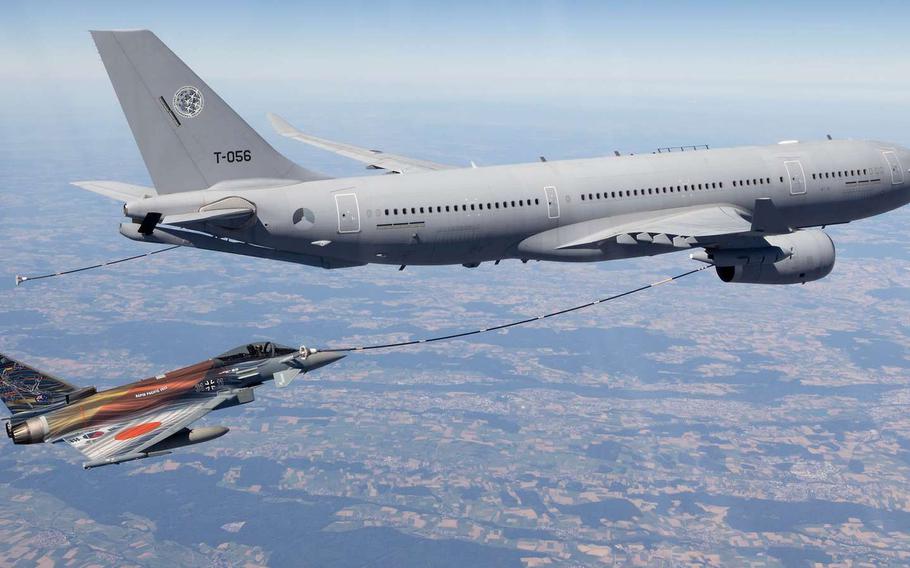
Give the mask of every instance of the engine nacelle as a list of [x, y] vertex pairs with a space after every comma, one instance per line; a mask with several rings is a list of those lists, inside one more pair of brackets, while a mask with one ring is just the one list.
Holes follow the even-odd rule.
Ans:
[[741, 254], [729, 254], [733, 251], [717, 251], [715, 265], [718, 276], [725, 282], [768, 284], [795, 284], [818, 280], [828, 275], [833, 268], [835, 261], [835, 248], [833, 242], [827, 234], [820, 230], [804, 230], [789, 234], [769, 236], [764, 239], [769, 246], [756, 249], [743, 250]]

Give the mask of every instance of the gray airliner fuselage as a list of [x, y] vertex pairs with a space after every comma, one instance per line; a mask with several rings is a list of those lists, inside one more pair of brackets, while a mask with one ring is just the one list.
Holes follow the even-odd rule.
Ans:
[[714, 264], [725, 281], [778, 284], [803, 283], [826, 276], [834, 266], [835, 253], [832, 239], [814, 227], [848, 222], [897, 208], [910, 201], [910, 151], [894, 144], [870, 141], [836, 140], [721, 149], [658, 152], [649, 154], [488, 167], [455, 167], [334, 142], [303, 133], [277, 115], [268, 116], [277, 133], [396, 174], [331, 179], [301, 167], [277, 152], [149, 30], [91, 32], [153, 181], [155, 188], [106, 181], [76, 182], [80, 187], [125, 201], [122, 234], [137, 240], [174, 244], [334, 268], [376, 263], [398, 265], [477, 264], [508, 259], [564, 261], [595, 261], [651, 255], [689, 249], [694, 259]]
[[257, 223], [234, 229], [206, 222], [207, 233], [278, 250], [324, 258], [330, 267], [333, 263], [434, 264], [475, 264], [510, 258], [562, 261], [597, 261], [673, 252], [690, 246], [638, 241], [633, 243], [599, 242], [588, 247], [563, 247], [607, 226], [625, 226], [658, 213], [721, 203], [752, 212], [756, 199], [770, 198], [788, 226], [794, 229], [844, 223], [892, 210], [910, 201], [910, 175], [901, 165], [910, 163], [910, 151], [893, 144], [868, 141], [833, 140], [818, 142], [676, 152], [615, 157], [326, 180], [248, 190], [230, 182], [203, 192], [172, 194], [128, 204], [128, 215], [140, 221], [152, 210], [167, 216], [239, 196], [255, 206]]

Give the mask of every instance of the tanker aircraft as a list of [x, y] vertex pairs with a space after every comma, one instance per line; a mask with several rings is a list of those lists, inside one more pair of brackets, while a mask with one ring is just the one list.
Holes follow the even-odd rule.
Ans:
[[296, 349], [268, 342], [259, 342], [236, 348], [212, 359], [136, 382], [99, 392], [93, 387], [80, 388], [0, 354], [0, 398], [12, 414], [6, 425], [7, 434], [16, 445], [49, 442], [66, 442], [84, 454], [89, 460], [82, 465], [85, 469], [169, 454], [176, 448], [211, 440], [227, 433], [229, 428], [219, 426], [188, 428], [190, 424], [213, 411], [254, 401], [254, 388], [273, 378], [279, 387], [286, 387], [298, 376], [343, 358], [343, 354], [319, 351], [303, 347]]
[[125, 202], [120, 233], [134, 240], [200, 248], [334, 269], [376, 263], [399, 266], [463, 264], [466, 268], [507, 259], [580, 262], [610, 260], [688, 250], [692, 258], [713, 265], [723, 281], [774, 284], [804, 283], [824, 277], [834, 268], [834, 243], [820, 228], [876, 215], [910, 202], [910, 150], [892, 143], [863, 140], [784, 141], [777, 144], [726, 149], [666, 148], [644, 154], [485, 167], [457, 167], [339, 143], [307, 135], [276, 115], [268, 116], [277, 133], [358, 161], [391, 174], [333, 179], [301, 167], [277, 152], [150, 31], [92, 31], [92, 35], [155, 187], [111, 181], [73, 182], [78, 186]]

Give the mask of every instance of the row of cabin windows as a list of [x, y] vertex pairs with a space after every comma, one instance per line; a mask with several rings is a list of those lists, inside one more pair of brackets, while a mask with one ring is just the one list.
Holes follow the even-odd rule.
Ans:
[[525, 199], [499, 202], [477, 203], [418, 207], [385, 209], [383, 214], [386, 216], [392, 215], [421, 214], [427, 214], [448, 212], [489, 210], [522, 207], [540, 204], [540, 198], [534, 199]]
[[847, 170], [832, 172], [812, 173], [812, 179], [824, 179], [848, 177], [854, 177], [860, 175], [867, 175], [867, 169], [863, 169]]
[[667, 186], [655, 188], [612, 191], [610, 192], [581, 194], [581, 200], [597, 200], [611, 198], [649, 195], [691, 191], [707, 189], [723, 189], [723, 182], [709, 182], [711, 183], [687, 184], [672, 186]]
[[[768, 178], [752, 178], [754, 179], [736, 180], [732, 180], [732, 185], [735, 187], [750, 186], [770, 184], [772, 179]], [[784, 180], [781, 176], [781, 182]]]
[[[654, 188], [626, 190], [581, 194], [581, 200], [597, 200], [609, 198], [639, 196], [693, 191], [707, 189], [723, 189], [723, 182], [709, 182], [696, 184], [687, 184]], [[486, 210], [513, 208], [540, 204], [540, 199], [523, 200], [486, 203]], [[856, 169], [812, 174], [812, 179], [825, 179], [863, 175], [867, 175], [867, 169]], [[435, 206], [435, 213], [484, 210], [484, 203]], [[732, 181], [733, 187], [764, 185], [772, 183], [770, 178], [753, 178]], [[427, 207], [410, 207], [410, 214], [417, 214], [434, 213], [434, 206]], [[408, 214], [409, 208], [394, 209], [384, 209], [385, 216], [404, 214]], [[781, 176], [780, 181], [785, 181]]]

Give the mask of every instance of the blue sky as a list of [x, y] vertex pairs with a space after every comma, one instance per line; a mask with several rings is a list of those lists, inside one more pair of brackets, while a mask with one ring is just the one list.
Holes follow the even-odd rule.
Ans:
[[[109, 132], [125, 132], [125, 126], [87, 29], [151, 28], [256, 128], [269, 136], [263, 113], [277, 110], [316, 134], [445, 161], [446, 155], [496, 162], [513, 159], [500, 150], [478, 157], [476, 149], [444, 148], [444, 133], [433, 131], [434, 117], [456, 113], [464, 128], [477, 130], [477, 144], [499, 149], [526, 142], [515, 154], [536, 156], [538, 151], [569, 158], [668, 145], [706, 142], [716, 146], [833, 136], [875, 138], [910, 144], [910, 42], [906, 28], [910, 19], [909, 2], [499, 2], [191, 2], [33, 2], [6, 0], [0, 30], [0, 136], [24, 136], [21, 125], [41, 121], [65, 135], [98, 131], [101, 124], [114, 126]], [[591, 133], [574, 148], [563, 142], [583, 129]]]
[[496, 2], [361, 2], [353, 3], [263, 2], [5, 2], [0, 31], [0, 77], [26, 82], [64, 79], [95, 84], [102, 71], [85, 30], [93, 28], [150, 28], [209, 79], [275, 82], [306, 80], [308, 93], [329, 95], [369, 89], [371, 96], [463, 97], [504, 99], [660, 95], [699, 96], [707, 93], [726, 96], [810, 98], [820, 96], [890, 102], [906, 97], [910, 84], [910, 67], [907, 63], [910, 5], [905, 2]]

